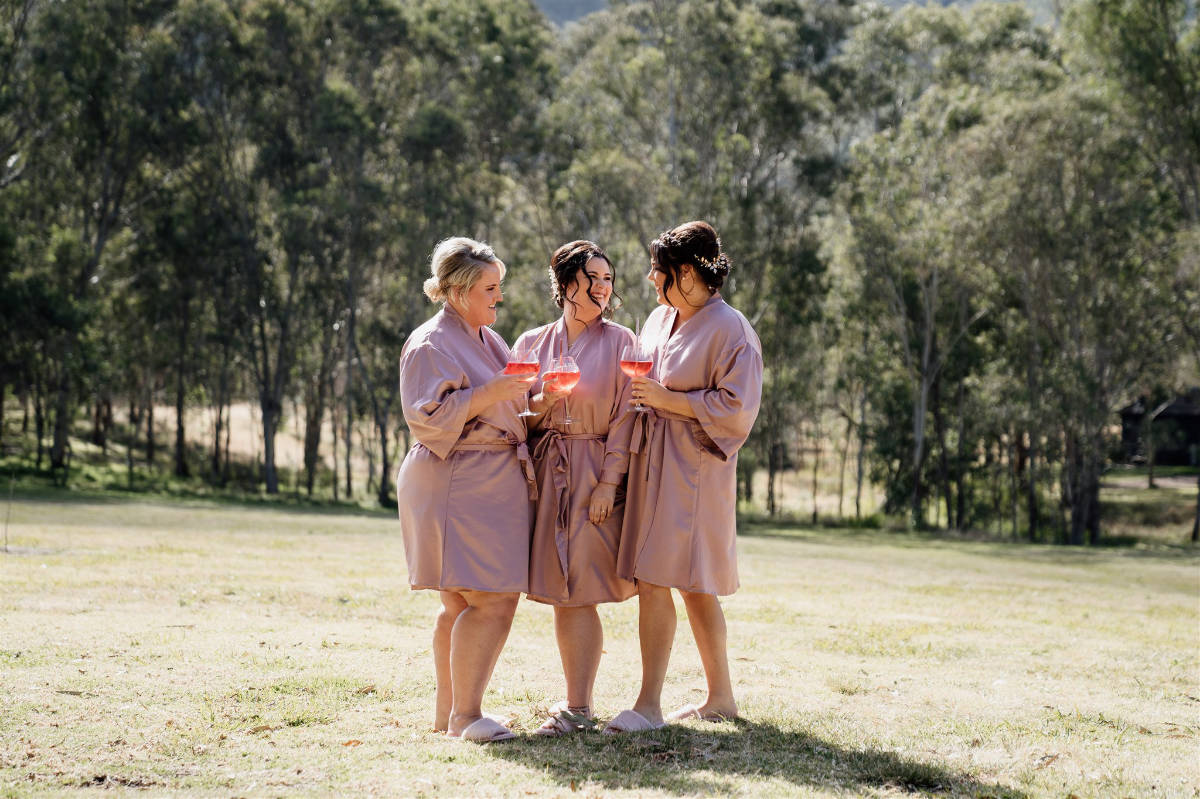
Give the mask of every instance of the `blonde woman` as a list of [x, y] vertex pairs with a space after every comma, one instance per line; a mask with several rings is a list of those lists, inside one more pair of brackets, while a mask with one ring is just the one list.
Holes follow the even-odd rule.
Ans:
[[442, 309], [410, 334], [399, 361], [403, 416], [415, 440], [397, 475], [397, 497], [411, 588], [438, 590], [442, 605], [434, 626], [433, 647], [436, 677], [434, 728], [468, 741], [489, 742], [515, 737], [496, 719], [481, 712], [482, 697], [509, 632], [520, 594], [528, 589], [529, 530], [535, 486], [525, 438], [525, 425], [518, 415], [529, 387], [521, 375], [504, 375], [509, 350], [502, 338], [489, 328], [496, 320], [505, 266], [487, 244], [462, 237], [443, 240], [434, 251], [424, 293]]

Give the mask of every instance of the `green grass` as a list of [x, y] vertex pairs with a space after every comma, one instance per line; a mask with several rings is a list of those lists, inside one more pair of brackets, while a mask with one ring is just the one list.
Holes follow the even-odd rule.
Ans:
[[[886, 532], [748, 523], [739, 542], [741, 591], [726, 600], [731, 665], [744, 719], [718, 724], [691, 722], [647, 735], [518, 741], [487, 747], [462, 744], [430, 732], [432, 685], [429, 637], [436, 596], [408, 590], [398, 524], [389, 513], [39, 493], [18, 493], [8, 528], [9, 553], [0, 557], [0, 796], [59, 795], [102, 788], [156, 795], [613, 796], [901, 796], [1200, 797], [1200, 560], [1183, 542], [1079, 550]], [[524, 601], [485, 701], [488, 710], [514, 715], [518, 729], [530, 732], [563, 691], [549, 608]], [[606, 718], [632, 703], [638, 675], [636, 600], [603, 609], [607, 647], [596, 689], [597, 712]], [[702, 698], [703, 676], [686, 623], [680, 629], [664, 698], [669, 707]]]

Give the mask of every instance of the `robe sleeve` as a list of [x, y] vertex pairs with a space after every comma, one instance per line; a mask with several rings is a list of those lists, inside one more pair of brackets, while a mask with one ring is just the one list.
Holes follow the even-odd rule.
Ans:
[[[604, 457], [599, 478], [600, 482], [619, 485], [623, 482], [629, 466], [629, 447], [632, 434], [635, 412], [632, 408], [631, 379], [618, 368], [616, 374], [617, 385], [614, 406], [611, 412]], [[630, 332], [622, 330], [622, 340], [617, 349], [618, 356], [622, 346], [636, 343], [638, 339]]]
[[472, 393], [475, 389], [467, 386], [468, 376], [449, 356], [427, 341], [402, 354], [400, 366], [400, 389], [403, 414], [408, 427], [418, 441], [440, 458], [445, 459], [459, 439], [468, 420], [468, 411]]
[[725, 347], [715, 353], [713, 367], [714, 387], [686, 392], [688, 401], [704, 432], [718, 448], [723, 460], [727, 460], [737, 452], [747, 439], [758, 413], [761, 398], [763, 366], [761, 351], [756, 342], [747, 336], [733, 346]]

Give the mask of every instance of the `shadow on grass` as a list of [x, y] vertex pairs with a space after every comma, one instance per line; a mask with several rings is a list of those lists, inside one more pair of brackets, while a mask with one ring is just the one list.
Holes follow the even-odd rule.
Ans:
[[610, 736], [591, 733], [546, 740], [532, 736], [488, 747], [486, 751], [498, 759], [520, 763], [574, 790], [582, 782], [600, 783], [605, 789], [658, 790], [681, 795], [724, 795], [735, 789], [726, 780], [780, 779], [801, 787], [857, 792], [878, 789], [889, 789], [926, 795], [1019, 798], [1027, 795], [1003, 785], [982, 782], [962, 773], [881, 750], [843, 748], [807, 733], [783, 729], [774, 725], [741, 719], [703, 729], [674, 725], [655, 732]]

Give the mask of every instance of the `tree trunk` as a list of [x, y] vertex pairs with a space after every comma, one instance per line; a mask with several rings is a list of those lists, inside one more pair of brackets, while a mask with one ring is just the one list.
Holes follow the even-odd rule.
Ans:
[[1010, 431], [1008, 437], [1007, 450], [1009, 470], [1011, 537], [1016, 540], [1018, 534], [1018, 476], [1016, 452], [1015, 433]]
[[263, 475], [267, 493], [271, 495], [277, 494], [279, 489], [277, 469], [275, 461], [275, 439], [278, 421], [281, 410], [280, 405], [271, 398], [264, 396], [260, 400], [263, 431], [264, 455]]
[[1069, 491], [1065, 501], [1070, 510], [1067, 543], [1073, 546], [1082, 546], [1084, 542], [1084, 532], [1086, 525], [1086, 502], [1083, 495], [1082, 459], [1077, 439], [1074, 435], [1069, 435], [1068, 442], [1067, 474], [1065, 484]]
[[152, 468], [154, 467], [156, 452], [156, 444], [154, 426], [154, 408], [155, 400], [153, 387], [150, 389], [147, 405], [146, 432], [147, 437], [146, 448], [146, 463]]
[[847, 418], [846, 428], [839, 456], [838, 512], [838, 517], [839, 521], [844, 519], [844, 508], [843, 504], [845, 484], [845, 471], [850, 445], [853, 424], [851, 419]]
[[213, 427], [213, 435], [211, 453], [209, 461], [209, 473], [214, 482], [219, 480], [221, 460], [221, 444], [224, 421], [223, 415], [224, 411], [221, 388], [218, 389], [215, 405], [215, 415]]
[[859, 422], [857, 426], [857, 441], [858, 447], [856, 455], [856, 482], [855, 505], [855, 519], [860, 521], [862, 517], [861, 508], [861, 501], [865, 472], [865, 450], [867, 393], [865, 387], [860, 397], [860, 407]]
[[1147, 451], [1148, 473], [1148, 488], [1153, 489], [1157, 488], [1155, 480], [1156, 444], [1155, 440], [1153, 419], [1148, 412], [1146, 416], [1145, 433]]
[[918, 529], [925, 527], [923, 511], [922, 473], [926, 454], [925, 441], [925, 418], [927, 413], [930, 385], [923, 377], [919, 382], [918, 393], [914, 400], [912, 420], [914, 438], [912, 460], [912, 485], [910, 501], [911, 524]]
[[22, 409], [22, 418], [21, 433], [23, 437], [28, 434], [30, 414], [29, 406], [28, 387], [23, 383], [19, 391], [19, 399]]
[[821, 450], [820, 444], [822, 431], [819, 422], [813, 428], [812, 468], [811, 481], [812, 503], [812, 525], [817, 526], [819, 517], [818, 510], [818, 474]]
[[777, 442], [772, 442], [769, 447], [768, 464], [767, 509], [770, 516], [774, 517], [777, 512], [776, 485], [776, 476], [779, 470], [779, 465], [781, 444]]
[[40, 378], [35, 382], [34, 403], [34, 423], [36, 442], [36, 469], [40, 472], [44, 453], [45, 417], [45, 402]]
[[190, 299], [185, 295], [181, 302], [181, 318], [179, 324], [177, 347], [176, 382], [176, 427], [174, 472], [176, 477], [185, 478], [191, 476], [186, 456], [185, 405], [185, 374], [188, 357], [187, 341], [190, 323]]
[[4, 416], [6, 393], [6, 388], [7, 384], [5, 379], [0, 375], [0, 452], [3, 452], [3, 441], [5, 434], [5, 416]]
[[965, 400], [966, 390], [964, 382], [960, 381], [958, 388], [957, 405], [958, 416], [957, 445], [957, 452], [955, 465], [956, 501], [956, 512], [955, 516], [960, 529], [967, 529], [972, 523], [967, 510], [967, 488], [966, 479], [967, 463], [965, 407]]
[[140, 421], [140, 414], [135, 401], [136, 392], [131, 392], [129, 400], [129, 437], [127, 441], [127, 483], [130, 490], [134, 489], [134, 452]]
[[390, 491], [390, 468], [388, 426], [390, 414], [384, 414], [382, 422], [379, 426], [379, 432], [381, 451], [381, 461], [382, 471], [379, 486], [378, 499], [381, 506], [386, 507], [391, 506]]
[[51, 469], [65, 469], [71, 423], [74, 415], [71, 406], [71, 382], [65, 363], [60, 365], [62, 372], [59, 378], [55, 402], [55, 412], [53, 438], [51, 450]]
[[231, 401], [227, 394], [224, 451], [223, 463], [221, 474], [221, 486], [227, 485], [231, 477], [230, 462], [230, 451], [232, 422], [231, 409]]
[[[331, 432], [332, 454], [332, 489], [334, 502], [339, 501], [339, 471], [338, 448], [338, 434], [340, 421], [338, 417], [338, 410], [339, 404], [336, 402], [331, 402]], [[332, 394], [334, 388], [333, 383], [332, 376], [330, 389]]]
[[953, 498], [950, 487], [949, 469], [945, 425], [941, 394], [941, 380], [934, 384], [932, 401], [934, 420], [939, 452], [938, 465], [938, 482], [946, 513], [946, 529], [956, 529], [955, 518], [953, 512]]
[[320, 440], [324, 414], [325, 392], [327, 381], [322, 373], [315, 382], [315, 386], [311, 383], [307, 386], [305, 402], [304, 462], [306, 490], [310, 498], [313, 494], [316, 470], [318, 463]]
[[1200, 475], [1197, 476], [1197, 492], [1196, 511], [1194, 519], [1193, 526], [1191, 533], [1191, 542], [1200, 542]]
[[1037, 458], [1038, 450], [1038, 437], [1035, 429], [1030, 429], [1029, 434], [1028, 461], [1028, 485], [1027, 504], [1028, 526], [1027, 537], [1030, 542], [1037, 542], [1039, 534], [1039, 512]]

